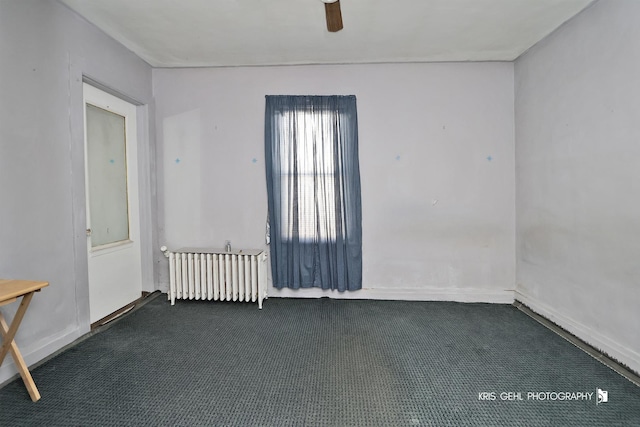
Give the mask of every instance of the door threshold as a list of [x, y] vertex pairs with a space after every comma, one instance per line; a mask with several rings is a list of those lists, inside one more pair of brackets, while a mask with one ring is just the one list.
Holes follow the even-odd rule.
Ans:
[[91, 331], [108, 323], [118, 318], [134, 309], [137, 306], [146, 298], [152, 293], [143, 290], [140, 298], [139, 298], [110, 314], [98, 320], [90, 325]]

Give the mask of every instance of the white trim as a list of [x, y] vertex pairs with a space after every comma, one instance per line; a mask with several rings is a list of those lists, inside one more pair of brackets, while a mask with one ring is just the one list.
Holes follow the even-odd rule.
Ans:
[[298, 298], [313, 298], [328, 297], [338, 299], [360, 299], [383, 300], [404, 300], [427, 301], [447, 301], [471, 303], [476, 302], [483, 303], [512, 304], [514, 300], [513, 290], [497, 290], [470, 288], [364, 288], [360, 290], [351, 292], [340, 292], [315, 288], [294, 290], [285, 288], [280, 290], [270, 286], [269, 291], [269, 297]]
[[533, 297], [527, 295], [517, 290], [515, 292], [515, 299], [521, 302], [535, 312], [548, 319], [588, 344], [635, 371], [640, 373], [640, 354], [602, 334], [588, 326], [577, 321], [557, 311], [557, 310]]
[[[30, 366], [39, 362], [56, 351], [73, 342], [88, 331], [82, 332], [80, 327], [75, 327], [71, 329], [64, 330], [59, 333], [41, 340], [27, 347], [19, 346], [26, 364]], [[0, 368], [0, 387], [6, 381], [11, 380], [18, 375], [18, 371], [16, 367], [15, 363], [11, 357], [7, 357], [4, 364]]]

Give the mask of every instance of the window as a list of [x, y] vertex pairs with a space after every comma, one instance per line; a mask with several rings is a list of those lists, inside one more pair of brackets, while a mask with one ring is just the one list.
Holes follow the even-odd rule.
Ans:
[[[282, 199], [281, 233], [284, 239], [290, 239], [296, 236], [302, 241], [319, 240], [336, 240], [336, 178], [335, 151], [332, 139], [335, 133], [334, 128], [335, 123], [330, 119], [330, 113], [325, 111], [314, 113], [304, 111], [300, 113], [292, 112], [285, 112], [279, 115], [283, 129], [289, 123], [293, 123], [294, 132], [283, 134], [280, 142], [282, 146], [281, 191], [290, 196]], [[287, 203], [291, 199], [297, 199], [297, 204]], [[291, 116], [298, 114], [298, 119], [294, 120]]]
[[265, 147], [269, 218], [271, 229], [271, 259], [274, 287], [321, 287], [325, 289], [354, 290], [361, 288], [361, 212], [356, 101], [354, 96], [267, 96], [265, 115]]

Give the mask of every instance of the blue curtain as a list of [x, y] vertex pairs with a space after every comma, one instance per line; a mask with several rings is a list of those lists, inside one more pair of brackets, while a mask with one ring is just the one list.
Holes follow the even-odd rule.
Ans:
[[266, 170], [270, 232], [270, 248], [273, 283], [276, 288], [288, 287], [293, 289], [316, 287], [341, 291], [361, 289], [362, 285], [361, 189], [359, 171], [356, 96], [266, 96], [265, 139]]

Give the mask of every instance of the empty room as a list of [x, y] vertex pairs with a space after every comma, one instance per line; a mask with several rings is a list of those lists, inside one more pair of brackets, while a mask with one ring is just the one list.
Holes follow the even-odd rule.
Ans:
[[136, 0], [0, 0], [0, 426], [180, 425], [277, 426], [412, 426], [475, 425], [640, 426], [640, 1], [634, 0]]

